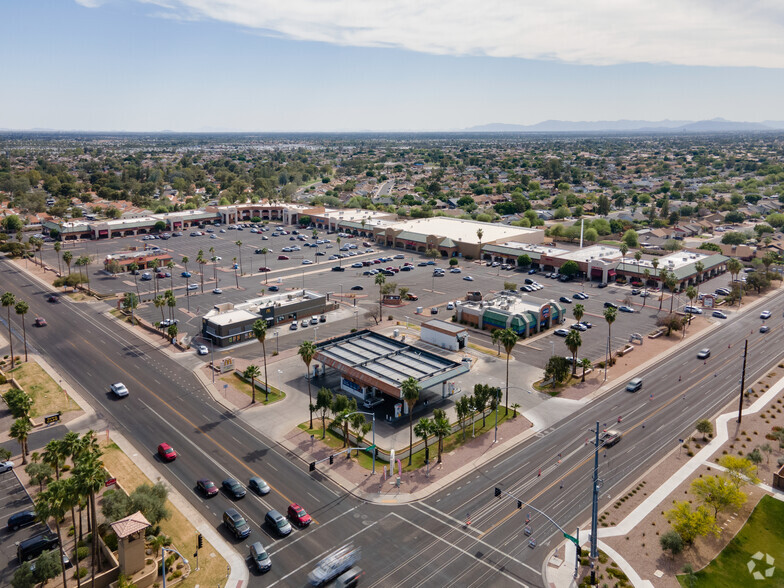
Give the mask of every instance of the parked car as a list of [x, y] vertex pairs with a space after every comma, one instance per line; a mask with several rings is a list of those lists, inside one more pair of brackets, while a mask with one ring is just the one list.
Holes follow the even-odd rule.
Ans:
[[44, 552], [59, 547], [59, 540], [56, 534], [46, 532], [35, 536], [27, 540], [20, 542], [17, 547], [17, 557], [19, 562], [29, 561], [37, 557]]
[[207, 355], [209, 351], [208, 350], [208, 349], [204, 344], [200, 344], [195, 346], [199, 355]]
[[11, 531], [15, 531], [19, 529], [33, 524], [36, 522], [37, 518], [36, 514], [34, 510], [23, 510], [10, 516], [7, 522], [7, 528]]
[[619, 312], [630, 313], [634, 313], [634, 309], [628, 306], [624, 305], [618, 307]]
[[271, 271], [270, 267], [262, 266], [258, 268], [259, 273], [260, 272], [267, 272]]
[[618, 307], [617, 305], [609, 301], [604, 303], [604, 308], [613, 308], [618, 309]]
[[181, 276], [184, 277], [188, 278], [192, 276], [191, 272], [186, 271], [182, 271], [184, 272], [181, 272]]
[[123, 383], [119, 382], [111, 385], [110, 388], [111, 392], [115, 394], [119, 398], [125, 397], [129, 395], [129, 392], [126, 386]]
[[196, 290], [198, 289], [198, 285], [194, 283], [195, 284], [190, 284], [187, 286], [187, 290], [189, 291]]
[[268, 291], [272, 292], [276, 292], [279, 291], [279, 287], [275, 285], [273, 285], [268, 287]]
[[434, 315], [438, 313], [438, 308], [436, 307], [432, 307], [430, 310], [431, 315]]
[[271, 490], [268, 484], [262, 479], [258, 477], [253, 477], [249, 479], [248, 487], [258, 495], [264, 495], [268, 494]]
[[338, 272], [344, 272], [345, 270], [345, 268], [341, 266], [334, 266], [330, 269], [333, 271]]
[[723, 312], [718, 310], [714, 310], [711, 316], [716, 318], [725, 319], [727, 318], [727, 314]]
[[684, 312], [690, 314], [696, 314], [700, 315], [704, 312], [699, 308], [694, 306], [686, 305], [684, 308]]
[[574, 299], [582, 300], [586, 300], [590, 297], [588, 295], [582, 292], [578, 292], [580, 293], [575, 293], [573, 296]]
[[559, 301], [564, 303], [571, 304], [572, 302], [573, 301], [569, 298], [565, 296], [561, 296], [559, 299]]
[[356, 291], [362, 291], [364, 288], [360, 285], [356, 285], [351, 287], [351, 290]]
[[567, 336], [569, 332], [567, 329], [559, 328], [554, 331], [554, 335], [562, 337], [566, 337]]
[[176, 451], [167, 443], [160, 443], [157, 449], [158, 454], [164, 461], [169, 462], [176, 460], [177, 455]]
[[218, 488], [215, 483], [208, 479], [199, 479], [197, 482], [197, 488], [207, 497], [212, 497], [218, 494]]
[[474, 278], [471, 276], [464, 276], [463, 279], [465, 281], [474, 281]]
[[222, 289], [218, 288], [214, 288], [212, 292], [214, 293], [212, 294], [222, 294]]
[[570, 326], [571, 330], [572, 329], [580, 331], [587, 331], [588, 328], [583, 324], [581, 323], [575, 323]]
[[278, 258], [278, 260], [289, 260], [290, 258], [288, 256], [284, 255], [279, 255]]
[[14, 466], [14, 462], [9, 460], [10, 461], [6, 461], [0, 462], [0, 473], [4, 473], [11, 470]]
[[290, 330], [294, 331], [298, 329], [298, 325], [296, 322], [292, 322], [290, 325], [289, 330]]

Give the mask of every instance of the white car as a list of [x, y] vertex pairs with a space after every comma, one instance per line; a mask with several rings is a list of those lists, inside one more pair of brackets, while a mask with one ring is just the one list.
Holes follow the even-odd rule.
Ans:
[[760, 315], [760, 319], [766, 320], [767, 319], [771, 317], [771, 311], [767, 310], [764, 310]]
[[198, 285], [194, 283], [193, 284], [189, 284], [186, 289], [190, 291], [198, 289]]
[[196, 348], [199, 355], [207, 355], [208, 353], [208, 348], [204, 345], [197, 345]]
[[5, 462], [0, 462], [0, 473], [3, 473], [11, 470], [14, 466], [14, 462], [12, 461], [3, 461]]
[[125, 397], [129, 395], [129, 391], [123, 383], [119, 382], [110, 386], [111, 391], [119, 398]]
[[215, 294], [222, 294], [222, 289], [218, 288], [214, 288], [212, 292]]

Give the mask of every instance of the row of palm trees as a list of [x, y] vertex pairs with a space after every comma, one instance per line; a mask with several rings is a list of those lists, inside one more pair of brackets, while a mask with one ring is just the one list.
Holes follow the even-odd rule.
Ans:
[[13, 368], [15, 364], [14, 359], [11, 314], [12, 307], [16, 314], [21, 317], [21, 321], [23, 333], [24, 357], [24, 361], [28, 362], [28, 353], [26, 341], [26, 329], [25, 316], [29, 311], [29, 304], [22, 300], [17, 300], [14, 294], [10, 292], [5, 292], [0, 298], [0, 302], [7, 311], [7, 321], [8, 337], [10, 349], [10, 366]]
[[[83, 539], [82, 512], [87, 508], [87, 532], [92, 534], [91, 552], [92, 556], [91, 585], [95, 583], [96, 567], [101, 571], [102, 563], [98, 555], [98, 532], [96, 495], [104, 485], [105, 473], [101, 459], [102, 451], [93, 430], [80, 437], [77, 432], [68, 432], [63, 439], [49, 441], [42, 454], [33, 453], [31, 462], [26, 469], [32, 480], [40, 484], [41, 490], [35, 498], [35, 511], [39, 520], [46, 523], [50, 518], [54, 519], [57, 536], [61, 546], [63, 545], [62, 525], [66, 516], [70, 510], [76, 544]], [[75, 558], [77, 586], [81, 586], [81, 575], [79, 571], [79, 558]], [[69, 458], [73, 466], [65, 477], [66, 463]], [[63, 586], [67, 588], [68, 580], [63, 568]]]

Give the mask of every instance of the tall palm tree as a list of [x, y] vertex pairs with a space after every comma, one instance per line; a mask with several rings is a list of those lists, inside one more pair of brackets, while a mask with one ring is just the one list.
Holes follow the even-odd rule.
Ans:
[[73, 259], [73, 253], [70, 251], [65, 251], [62, 256], [63, 262], [64, 260], [66, 264], [68, 269], [68, 274], [70, 277], [71, 271], [71, 263]]
[[164, 297], [160, 295], [156, 295], [154, 299], [153, 298], [153, 303], [156, 308], [160, 309], [161, 313], [161, 321], [163, 321], [164, 320], [163, 307], [165, 305], [165, 301]]
[[21, 316], [21, 320], [23, 329], [23, 341], [25, 358], [25, 362], [29, 361], [28, 360], [28, 353], [26, 343], [26, 335], [25, 316], [29, 310], [29, 305], [24, 301], [18, 301], [15, 306], [15, 310], [16, 314]]
[[169, 317], [171, 321], [174, 317], [174, 310], [176, 307], [176, 299], [173, 293], [174, 292], [170, 290], [166, 292], [166, 304], [169, 310]]
[[700, 261], [697, 261], [694, 266], [697, 273], [697, 279], [698, 283], [702, 282], [702, 272], [703, 272], [705, 268], [704, 264]]
[[[50, 517], [54, 519], [59, 544], [63, 546], [60, 522], [70, 508], [70, 503], [73, 493], [69, 487], [73, 485], [72, 479], [66, 480], [58, 480], [49, 484], [47, 488], [36, 497], [35, 504], [35, 511], [39, 520], [46, 522]], [[63, 586], [67, 588], [67, 575], [65, 566], [62, 566]]]
[[83, 445], [73, 474], [81, 491], [89, 496], [92, 537], [92, 574], [94, 587], [95, 569], [97, 561], [99, 570], [103, 567], [98, 557], [97, 542], [98, 537], [97, 524], [96, 494], [104, 485], [105, 477], [102, 460], [100, 460], [101, 450], [97, 446], [93, 431], [89, 431], [82, 439]]
[[[269, 252], [268, 248], [264, 247], [263, 247], [261, 251], [261, 252], [264, 256], [264, 263], [265, 267], [268, 267], [267, 258], [268, 252]], [[266, 285], [268, 282], [268, 273], [270, 272], [264, 272], [265, 282]]]
[[313, 429], [313, 408], [310, 380], [311, 379], [310, 366], [312, 360], [316, 352], [316, 347], [313, 341], [303, 341], [299, 346], [298, 353], [307, 367], [307, 380], [309, 399], [310, 421], [309, 429]]
[[54, 469], [56, 481], [60, 479], [60, 469], [66, 456], [66, 449], [61, 440], [53, 439], [47, 443], [45, 450], [41, 457], [41, 461]]
[[582, 318], [583, 318], [585, 310], [583, 305], [578, 303], [574, 305], [573, 312], [573, 316], [578, 323], [580, 323]]
[[492, 345], [496, 345], [497, 349], [497, 355], [500, 356], [500, 348], [501, 344], [500, 340], [503, 329], [496, 328], [492, 330], [491, 337]]
[[479, 247], [477, 248], [479, 249], [478, 254], [478, 258], [481, 263], [482, 259], [481, 245], [484, 232], [482, 228], [478, 228], [480, 229], [477, 229], [476, 233], [478, 240]]
[[244, 276], [244, 273], [242, 265], [241, 248], [243, 244], [241, 240], [236, 240], [235, 244], [238, 248], [238, 253], [240, 270], [240, 274]]
[[627, 244], [626, 243], [622, 243], [619, 247], [619, 249], [622, 255], [622, 258], [625, 258], [626, 254], [627, 253], [629, 248]]
[[235, 284], [238, 289], [239, 287], [238, 281], [237, 264], [237, 259], [235, 256], [233, 259], [233, 269], [235, 277]]
[[10, 429], [9, 435], [19, 443], [22, 453], [22, 465], [27, 464], [28, 446], [28, 437], [32, 427], [29, 418], [25, 417], [16, 418]]
[[268, 379], [266, 355], [266, 347], [265, 343], [267, 331], [267, 321], [259, 319], [254, 322], [252, 326], [254, 337], [260, 342], [262, 346], [264, 370], [265, 396], [265, 402], [268, 401], [269, 388]]
[[659, 313], [662, 309], [664, 292], [667, 282], [669, 273], [665, 268], [659, 272], [660, 284], [660, 294]]
[[[685, 293], [690, 302], [689, 319], [691, 319], [692, 314], [691, 309], [694, 305], [694, 301], [698, 295], [697, 289], [692, 286], [687, 286]], [[685, 338], [686, 326], [688, 324], [690, 324], [690, 320], [687, 320], [683, 328], [683, 334], [682, 338]]]
[[509, 403], [509, 361], [511, 352], [513, 349], [519, 338], [517, 334], [512, 329], [508, 328], [502, 331], [500, 337], [500, 341], [506, 352], [506, 390], [505, 411], [505, 415], [508, 415]]
[[649, 269], [645, 268], [643, 271], [644, 286], [644, 290], [645, 294], [643, 297], [643, 307], [647, 306], [646, 305], [647, 297], [648, 283], [650, 279], [651, 273]]
[[[433, 413], [433, 425], [432, 432], [438, 437], [438, 454], [437, 463], [442, 463], [443, 440], [451, 431], [451, 427], [445, 411], [441, 409], [435, 409]], [[500, 389], [497, 390], [500, 394]]]
[[611, 329], [612, 323], [616, 320], [617, 316], [617, 309], [610, 307], [604, 310], [604, 317], [608, 325], [608, 340], [607, 347], [608, 359], [607, 364], [611, 365], [612, 361], [611, 342]]
[[591, 368], [592, 364], [591, 360], [585, 357], [581, 359], [579, 363], [582, 368], [582, 383], [586, 382], [585, 381], [586, 370], [590, 368]]
[[139, 269], [139, 265], [135, 262], [133, 262], [129, 265], [129, 269], [134, 279], [135, 287], [137, 296], [140, 296], [139, 292], [138, 283], [138, 277], [137, 273]]
[[374, 279], [374, 283], [379, 286], [379, 320], [382, 320], [382, 292], [383, 286], [386, 281], [385, 276], [381, 273], [377, 273]]
[[216, 288], [218, 283], [217, 280], [217, 257], [215, 253], [214, 247], [210, 247], [209, 250], [210, 256], [210, 260], [213, 264], [213, 270], [215, 286]]
[[412, 377], [409, 377], [401, 383], [401, 393], [403, 398], [407, 405], [409, 414], [410, 441], [408, 466], [412, 465], [413, 433], [413, 409], [420, 395], [421, 387], [418, 381]]
[[[339, 235], [336, 239], [336, 241], [338, 248], [338, 255], [340, 252], [341, 242], [342, 240], [340, 236]], [[339, 268], [341, 266], [342, 258], [340, 257], [338, 257], [339, 264]], [[266, 264], [266, 257], [265, 259], [265, 266]]]
[[170, 286], [172, 293], [174, 288], [173, 283], [173, 276], [174, 272], [173, 270], [175, 266], [174, 262], [171, 260], [169, 260], [166, 265], [167, 269], [169, 270], [170, 276]]
[[667, 286], [671, 293], [671, 303], [670, 314], [672, 314], [676, 290], [678, 283], [675, 278], [673, 272], [668, 274]]
[[565, 343], [572, 355], [572, 377], [576, 377], [577, 359], [577, 353], [582, 343], [580, 333], [575, 330], [570, 330], [565, 339]]
[[257, 365], [251, 364], [243, 371], [243, 377], [251, 380], [252, 392], [252, 404], [256, 403], [255, 394], [256, 390], [255, 385], [255, 379], [259, 377], [261, 373]]
[[[90, 282], [89, 275], [89, 267], [91, 260], [89, 256], [85, 255], [86, 256], [80, 256], [77, 261], [77, 264], [84, 268], [84, 277], [87, 283], [87, 287], [88, 295], [91, 294]], [[81, 269], [80, 272], [81, 275]]]
[[657, 273], [659, 262], [658, 258], [654, 258], [651, 262], [652, 265], [654, 270], [653, 273], [654, 278], [656, 278], [658, 274]]
[[15, 306], [16, 302], [14, 294], [10, 292], [5, 292], [0, 299], [2, 306], [7, 308], [7, 317], [8, 337], [10, 348], [10, 364], [12, 369], [15, 365], [14, 361], [13, 344], [13, 340], [11, 324], [11, 307]]
[[158, 259], [154, 259], [150, 262], [149, 266], [152, 271], [154, 275], [154, 285], [156, 297], [158, 294], [158, 283], [159, 277], [158, 279], [157, 273], [160, 263]]
[[55, 242], [53, 247], [58, 261], [58, 275], [62, 275], [61, 268], [61, 260], [60, 253], [62, 245], [58, 240], [57, 242]]
[[431, 433], [433, 425], [433, 421], [426, 417], [424, 417], [419, 420], [417, 424], [414, 428], [414, 432], [418, 437], [424, 441], [425, 445], [425, 454], [427, 460], [428, 458], [428, 438]]
[[[64, 458], [71, 458], [73, 464], [75, 464], [77, 455], [83, 446], [78, 433], [70, 431], [64, 435], [60, 443]], [[76, 536], [77, 530], [76, 523], [77, 519], [75, 510], [75, 506], [79, 506], [78, 530], [78, 540], [82, 540], [82, 497], [78, 483], [73, 488], [78, 497], [76, 503], [71, 507], [72, 519], [74, 522], [74, 535]], [[80, 583], [77, 573], [77, 582]], [[78, 557], [77, 559], [77, 570], [78, 568]]]
[[196, 259], [197, 263], [200, 267], [201, 292], [203, 295], [204, 291], [204, 265], [206, 264], [206, 260], [203, 254], [203, 250], [200, 249], [197, 254], [197, 258]]

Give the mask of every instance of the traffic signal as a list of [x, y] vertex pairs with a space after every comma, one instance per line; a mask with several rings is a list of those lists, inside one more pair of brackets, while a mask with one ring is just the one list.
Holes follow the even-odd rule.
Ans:
[[582, 548], [579, 546], [577, 546], [576, 549], [578, 558], [582, 557]]
[[517, 507], [518, 509], [522, 509], [522, 501], [518, 500], [517, 503]]
[[430, 451], [428, 446], [425, 450], [425, 464], [428, 464], [429, 462], [429, 455]]
[[332, 465], [334, 461], [334, 455], [330, 455], [329, 458], [329, 464]]
[[500, 497], [501, 495], [501, 489], [497, 487], [496, 486], [494, 490], [495, 496], [496, 497]]
[[203, 536], [204, 535], [200, 534], [198, 536], [198, 548], [201, 549], [203, 548]]
[[316, 465], [316, 463], [315, 462], [311, 462], [309, 465], [309, 471], [311, 472], [315, 471]]

